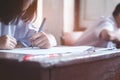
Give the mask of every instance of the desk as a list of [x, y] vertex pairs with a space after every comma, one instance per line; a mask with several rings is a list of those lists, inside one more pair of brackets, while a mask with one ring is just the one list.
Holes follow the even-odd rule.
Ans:
[[[0, 80], [120, 80], [120, 50], [117, 50], [113, 51], [105, 51], [93, 52], [85, 55], [79, 56], [63, 57], [58, 59], [54, 58], [45, 60], [42, 62], [40, 60], [30, 61], [18, 61], [16, 57], [17, 55], [10, 53], [0, 53]], [[6, 57], [5, 57], [6, 55], [10, 55]]]

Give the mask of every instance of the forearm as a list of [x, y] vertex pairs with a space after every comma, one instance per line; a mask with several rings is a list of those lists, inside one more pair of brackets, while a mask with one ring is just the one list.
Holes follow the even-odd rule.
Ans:
[[120, 32], [109, 32], [108, 35], [109, 36], [108, 40], [111, 41], [116, 44], [116, 48], [120, 48]]
[[106, 41], [111, 41], [115, 42], [118, 41], [116, 42], [120, 41], [120, 32], [112, 31], [103, 30], [100, 35], [100, 38]]
[[119, 43], [120, 41], [120, 33], [118, 32], [109, 32], [110, 40], [111, 41], [115, 43]]

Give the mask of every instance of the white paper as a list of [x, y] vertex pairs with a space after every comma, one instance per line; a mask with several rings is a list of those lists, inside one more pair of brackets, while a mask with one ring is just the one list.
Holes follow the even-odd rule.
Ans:
[[60, 47], [54, 47], [47, 49], [40, 49], [35, 47], [33, 48], [30, 47], [26, 48], [18, 48], [11, 50], [0, 50], [0, 52], [14, 53], [17, 54], [34, 54], [32, 55], [36, 54], [34, 55], [39, 54], [46, 54], [59, 53], [68, 53], [81, 52], [87, 51], [93, 49], [93, 47], [89, 46], [62, 46]]

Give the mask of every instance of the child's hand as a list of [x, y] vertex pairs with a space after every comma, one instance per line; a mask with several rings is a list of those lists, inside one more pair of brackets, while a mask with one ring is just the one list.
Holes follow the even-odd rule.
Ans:
[[16, 39], [8, 35], [3, 35], [5, 36], [1, 36], [0, 39], [0, 49], [14, 49], [15, 48], [17, 44]]
[[55, 38], [51, 35], [49, 35], [43, 32], [39, 32], [39, 33], [33, 35], [30, 39], [32, 46], [38, 47], [41, 48], [50, 48], [52, 46], [56, 46], [56, 42]]

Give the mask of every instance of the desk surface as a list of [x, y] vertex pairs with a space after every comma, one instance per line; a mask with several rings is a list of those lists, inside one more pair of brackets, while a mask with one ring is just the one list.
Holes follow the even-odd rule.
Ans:
[[[120, 78], [118, 74], [120, 73], [120, 50], [112, 50], [110, 51], [102, 51], [85, 53], [85, 54], [80, 56], [78, 55], [71, 55], [67, 56], [50, 58], [38, 59], [31, 60], [25, 61], [21, 61], [17, 58], [20, 58], [24, 56], [25, 55], [17, 55], [10, 53], [0, 53], [0, 75], [4, 76], [0, 78], [0, 79], [5, 80], [7, 79], [6, 75], [8, 76], [9, 80], [23, 80], [23, 79], [28, 80], [65, 80], [119, 80]], [[17, 77], [12, 77], [15, 75]], [[11, 73], [13, 74], [10, 74]], [[19, 79], [18, 78], [19, 76]]]
[[[40, 59], [39, 57], [31, 60], [26, 60], [32, 62], [36, 62], [40, 64], [42, 67], [46, 67], [47, 69], [47, 67], [58, 66], [68, 65], [72, 64], [81, 63], [93, 61], [99, 60], [112, 58], [115, 57], [120, 56], [120, 51], [119, 49], [115, 49], [115, 50], [102, 51], [92, 52], [87, 52], [83, 54], [82, 55], [77, 53], [77, 55], [73, 55], [72, 53], [72, 55], [68, 55], [59, 57], [60, 56], [56, 57], [47, 57]], [[23, 60], [22, 60], [25, 55], [26, 54], [19, 54], [5, 53], [0, 53], [0, 58], [3, 59], [10, 59], [15, 60], [19, 62], [27, 62]]]

